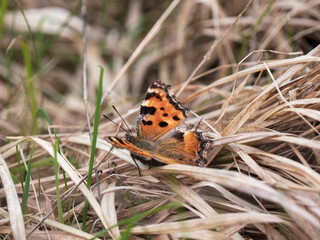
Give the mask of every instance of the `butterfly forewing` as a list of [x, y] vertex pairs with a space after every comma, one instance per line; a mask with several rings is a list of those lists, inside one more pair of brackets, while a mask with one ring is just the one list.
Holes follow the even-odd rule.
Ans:
[[176, 100], [175, 96], [171, 94], [169, 90], [171, 86], [163, 84], [159, 81], [157, 81], [149, 87], [142, 103], [140, 110], [140, 114], [138, 118], [137, 125], [137, 134], [140, 138], [147, 139], [151, 139], [154, 141], [176, 127], [181, 124], [181, 121], [185, 119], [189, 113], [188, 109], [184, 108], [180, 102]]

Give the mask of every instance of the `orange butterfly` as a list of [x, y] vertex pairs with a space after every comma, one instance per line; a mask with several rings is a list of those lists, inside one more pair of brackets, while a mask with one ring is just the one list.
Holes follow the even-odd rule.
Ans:
[[116, 147], [129, 150], [134, 161], [138, 160], [142, 163], [150, 166], [160, 166], [166, 164], [184, 164], [189, 165], [202, 166], [207, 163], [206, 157], [208, 149], [212, 140], [207, 139], [204, 132], [192, 131], [193, 125], [190, 124], [186, 125], [181, 122], [188, 117], [190, 110], [186, 108], [177, 100], [175, 96], [170, 93], [171, 86], [156, 80], [148, 89], [143, 100], [137, 122], [137, 137], [127, 136], [125, 140], [117, 137], [108, 137], [107, 140]]

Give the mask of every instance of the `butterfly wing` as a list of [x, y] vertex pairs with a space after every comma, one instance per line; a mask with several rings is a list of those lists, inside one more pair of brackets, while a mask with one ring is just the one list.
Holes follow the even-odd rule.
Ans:
[[189, 113], [189, 109], [185, 108], [169, 91], [171, 86], [160, 82], [161, 81], [155, 81], [148, 89], [141, 105], [140, 112], [137, 123], [137, 134], [139, 138], [144, 139], [155, 141], [160, 137], [164, 135], [175, 128], [187, 117]]
[[154, 148], [149, 152], [155, 160], [162, 162], [166, 164], [182, 164], [191, 165], [202, 166], [207, 163], [206, 157], [209, 146], [212, 141], [206, 138], [205, 134], [203, 132], [199, 132], [187, 130], [178, 130], [169, 138], [164, 139], [157, 142]]
[[107, 140], [116, 147], [129, 150], [132, 156], [135, 160], [139, 160], [141, 163], [146, 164], [150, 166], [160, 166], [166, 164], [180, 164], [202, 166], [207, 162], [206, 158], [209, 145], [212, 141], [207, 139], [203, 132], [196, 132], [188, 130], [175, 130], [175, 133], [171, 136], [160, 141], [154, 143], [154, 146], [149, 149], [144, 149], [138, 147], [132, 143], [126, 140], [115, 137], [108, 137]]
[[[153, 158], [152, 154], [150, 150], [144, 149], [135, 145], [129, 141], [115, 137], [107, 137], [107, 141], [111, 143], [114, 146], [118, 148], [125, 149], [129, 150], [132, 158], [139, 161], [143, 164], [145, 164], [151, 167], [152, 166], [161, 166], [165, 164], [166, 163], [157, 159]], [[136, 139], [135, 138], [135, 142], [139, 143], [140, 141]]]
[[139, 148], [129, 141], [116, 137], [107, 137], [107, 141], [117, 148], [126, 149], [128, 150], [135, 155], [138, 155], [145, 159], [145, 161], [149, 161], [152, 159], [152, 155], [146, 150]]

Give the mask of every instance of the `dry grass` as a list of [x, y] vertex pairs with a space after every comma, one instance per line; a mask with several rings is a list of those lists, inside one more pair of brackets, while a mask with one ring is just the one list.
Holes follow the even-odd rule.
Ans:
[[[111, 146], [103, 139], [116, 133], [118, 127], [104, 119], [100, 120], [96, 154], [96, 167], [94, 172], [91, 190], [86, 187], [91, 141], [89, 137], [83, 100], [81, 55], [82, 51], [81, 21], [77, 3], [21, 1], [21, 7], [29, 23], [29, 28], [15, 2], [8, 3], [0, 30], [1, 47], [0, 60], [0, 172], [1, 180], [0, 235], [6, 239], [87, 239], [104, 229], [108, 229], [102, 239], [317, 239], [320, 233], [320, 139], [320, 70], [319, 1], [255, 1], [246, 8], [246, 1], [185, 1], [160, 2], [142, 1], [87, 1], [88, 26], [87, 64], [88, 70], [88, 115], [94, 114], [99, 75], [98, 65], [105, 67], [102, 112], [117, 122], [121, 122], [110, 106], [114, 104], [133, 130], [143, 94], [149, 84], [158, 79], [171, 84], [178, 97], [195, 114], [185, 122], [197, 124], [202, 118], [201, 127], [213, 141], [209, 153], [208, 166], [204, 168], [181, 165], [171, 165], [143, 170], [141, 177], [129, 153], [115, 148], [109, 153]], [[20, 211], [29, 174], [25, 169], [30, 169], [30, 186], [25, 214]], [[81, 230], [85, 199], [90, 203], [85, 230]], [[57, 153], [54, 148], [55, 138], [53, 128], [57, 131], [61, 152]], [[44, 116], [35, 112], [39, 107], [43, 109], [54, 125], [49, 124]], [[56, 176], [53, 162], [55, 157], [60, 168]], [[62, 209], [56, 208], [61, 193]], [[31, 53], [29, 58], [24, 55], [26, 49]], [[76, 16], [69, 15], [74, 9]]]

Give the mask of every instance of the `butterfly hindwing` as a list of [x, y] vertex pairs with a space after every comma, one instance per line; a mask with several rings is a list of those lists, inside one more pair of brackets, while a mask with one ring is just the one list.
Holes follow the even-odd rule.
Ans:
[[207, 150], [211, 140], [207, 140], [203, 132], [196, 132], [188, 130], [179, 130], [170, 137], [162, 140], [157, 144], [155, 146], [150, 152], [154, 159], [158, 159], [166, 164], [181, 164], [203, 166], [207, 162], [206, 160]]

